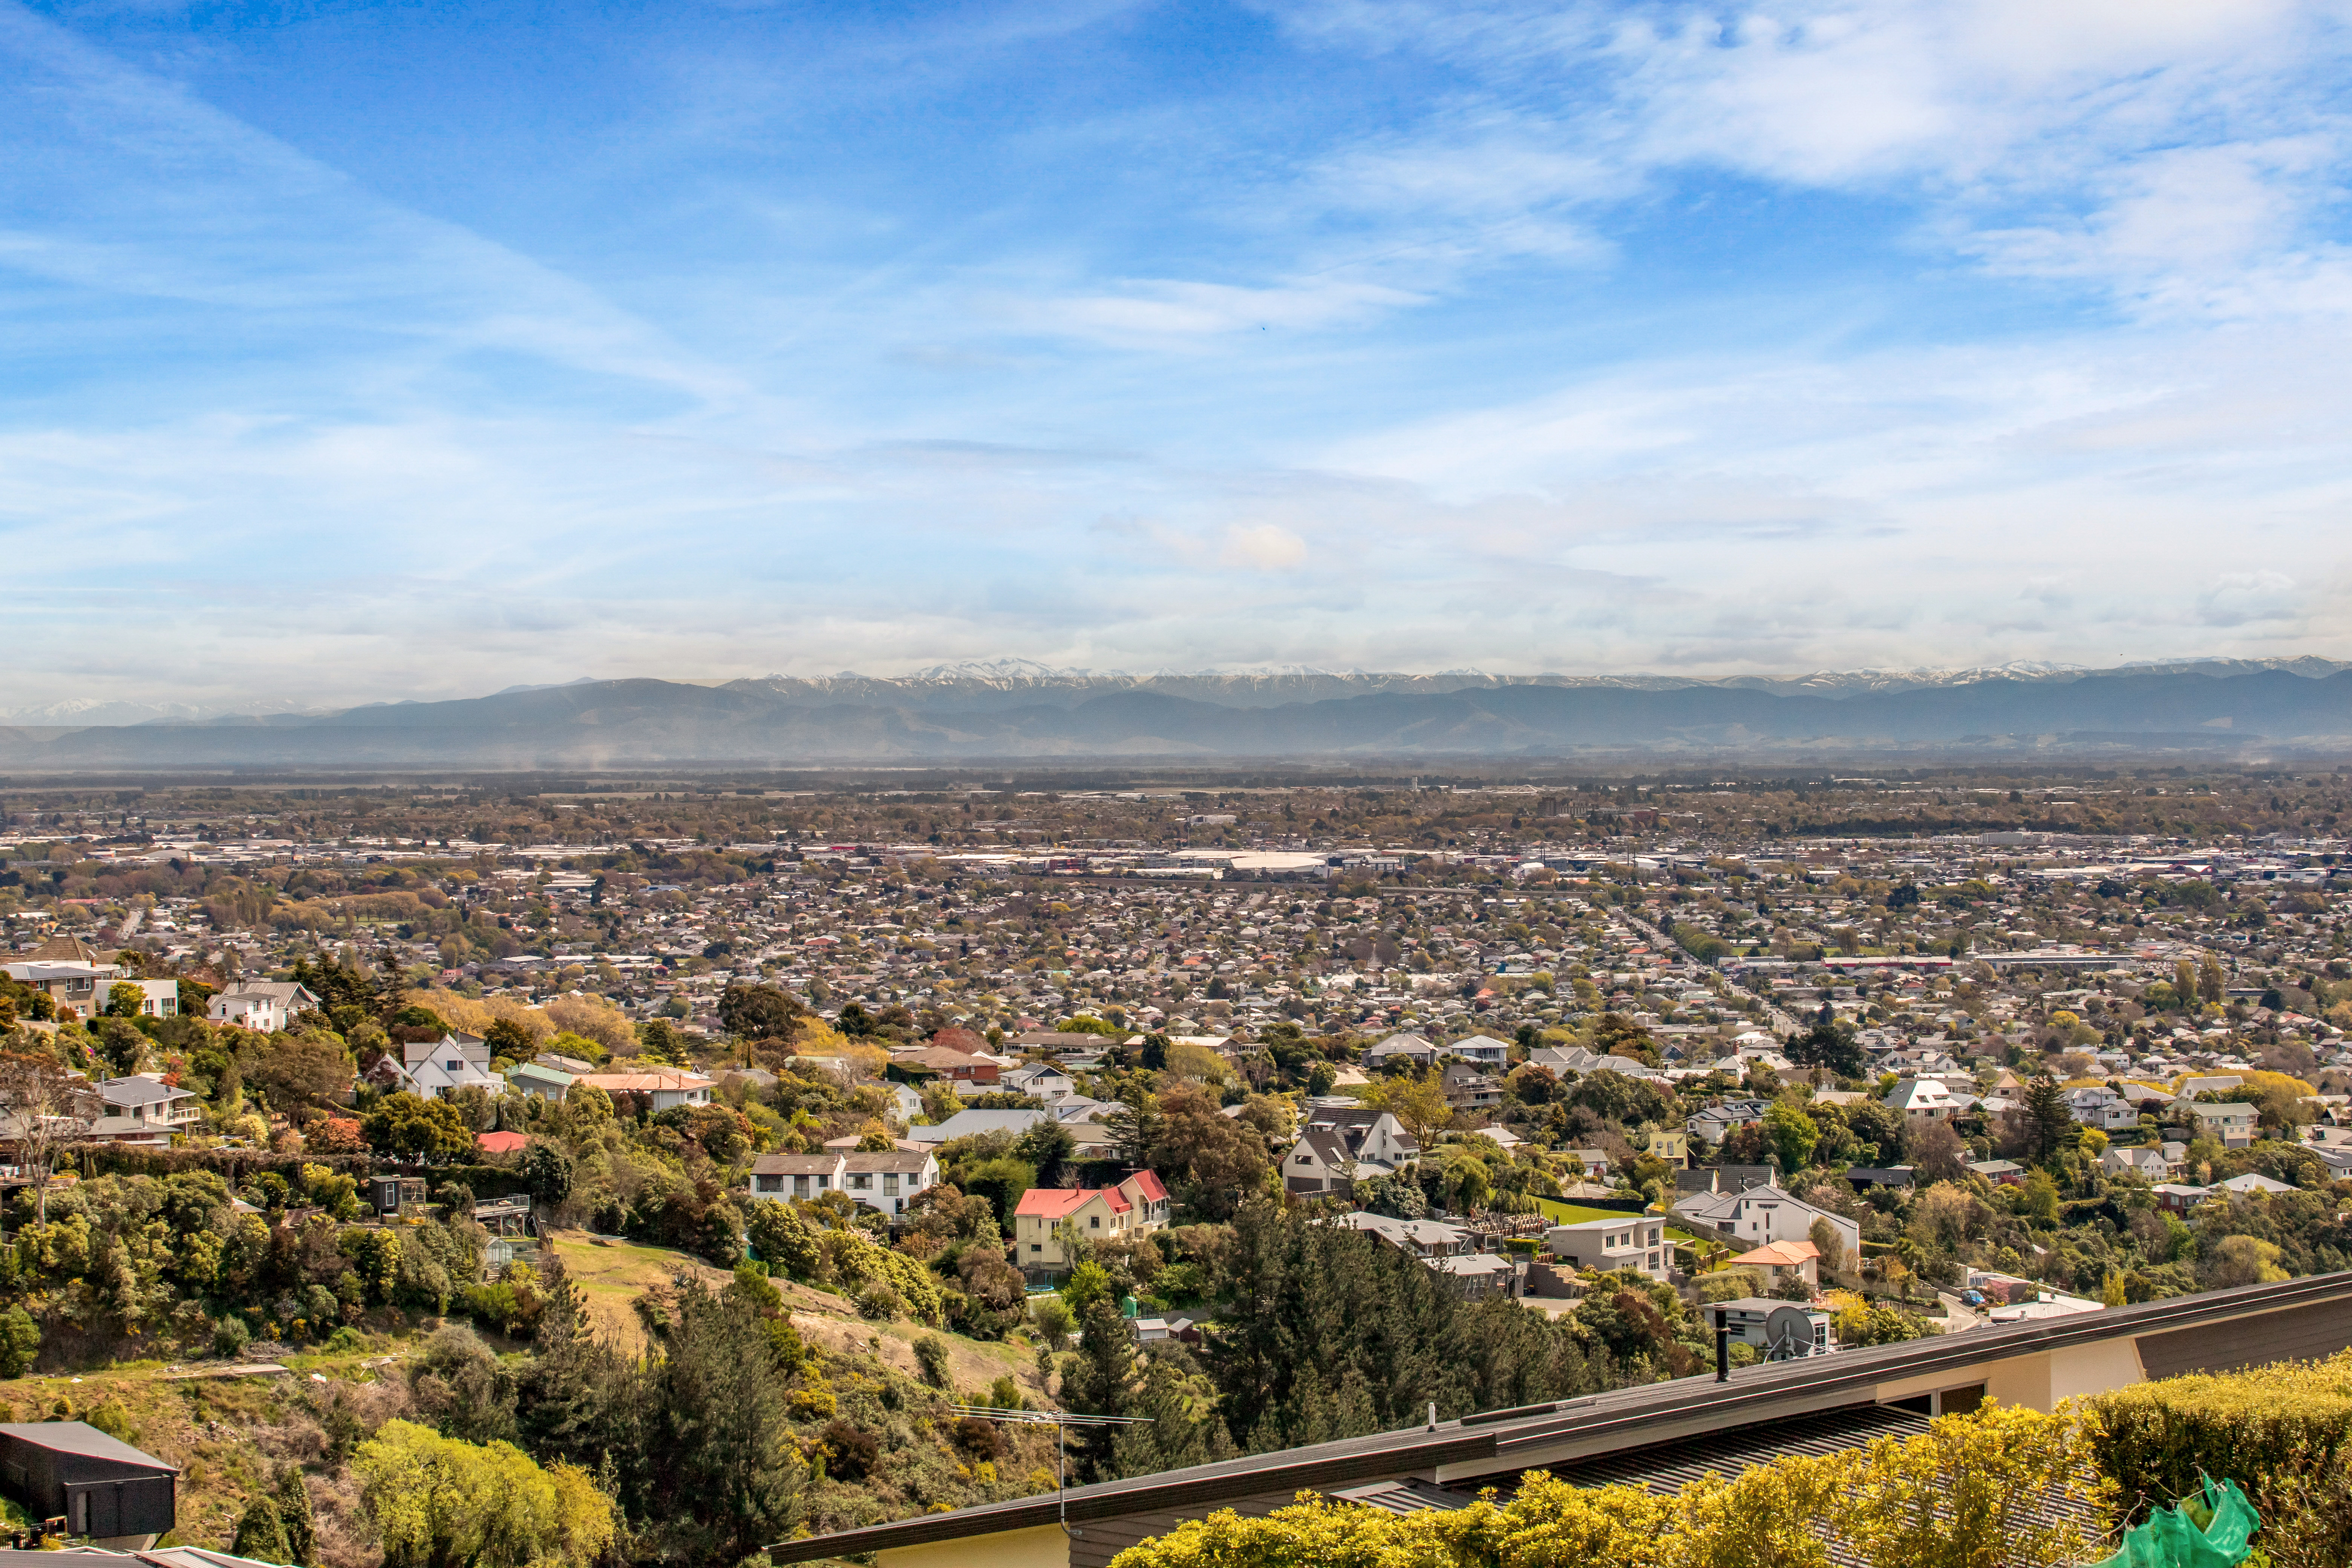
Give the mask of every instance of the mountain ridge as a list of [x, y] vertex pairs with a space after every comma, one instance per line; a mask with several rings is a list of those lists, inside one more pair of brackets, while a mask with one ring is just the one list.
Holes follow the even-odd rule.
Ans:
[[37, 772], [267, 767], [453, 767], [498, 770], [764, 763], [783, 766], [1030, 759], [1687, 756], [1801, 757], [2173, 752], [2240, 756], [2279, 750], [2352, 755], [2352, 666], [2310, 674], [2268, 666], [2237, 672], [2116, 669], [2061, 679], [2038, 672], [1835, 695], [1726, 683], [1563, 685], [1517, 679], [1438, 689], [1393, 687], [1268, 702], [1255, 687], [1225, 702], [1133, 679], [958, 689], [858, 683], [827, 691], [754, 680], [707, 685], [638, 678], [511, 689], [490, 697], [371, 705], [322, 714], [269, 713], [129, 725], [0, 728], [0, 769]]

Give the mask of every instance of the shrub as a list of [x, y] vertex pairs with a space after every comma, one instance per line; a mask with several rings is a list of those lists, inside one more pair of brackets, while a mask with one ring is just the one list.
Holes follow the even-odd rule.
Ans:
[[946, 1342], [936, 1334], [926, 1334], [918, 1339], [913, 1348], [925, 1382], [934, 1388], [947, 1388], [950, 1352]]
[[21, 1305], [14, 1305], [0, 1313], [0, 1377], [18, 1378], [32, 1366], [40, 1344], [40, 1331], [32, 1318]]
[[[1938, 1418], [1927, 1434], [1825, 1457], [1794, 1456], [1727, 1479], [1706, 1477], [1676, 1499], [1622, 1486], [1581, 1489], [1537, 1471], [1507, 1501], [1402, 1515], [1313, 1498], [1255, 1520], [1225, 1510], [1118, 1554], [1111, 1568], [1203, 1568], [1235, 1563], [1260, 1568], [1318, 1568], [1330, 1563], [1413, 1563], [1418, 1568], [1470, 1568], [1496, 1563], [1546, 1568], [1827, 1568], [1834, 1560], [1872, 1568], [1974, 1568], [1980, 1563], [2079, 1562], [2093, 1545], [2079, 1521], [2092, 1484], [2080, 1425], [2069, 1416], [1989, 1405], [1980, 1411]], [[2044, 1511], [2051, 1498], [2072, 1498], [2076, 1508]]]
[[2336, 1516], [2335, 1530], [2352, 1537], [2352, 1503], [2342, 1484], [2342, 1471], [2352, 1459], [2352, 1351], [2320, 1363], [2289, 1362], [2228, 1373], [2193, 1374], [2135, 1385], [2097, 1396], [2088, 1402], [2090, 1444], [2100, 1468], [2116, 1483], [2118, 1510], [2135, 1522], [2154, 1508], [2199, 1492], [2200, 1473], [2238, 1482], [2267, 1521], [2263, 1539], [2268, 1547], [2275, 1530], [2286, 1534], [2329, 1533], [2324, 1516]]
[[904, 1314], [908, 1304], [898, 1292], [886, 1284], [872, 1284], [859, 1289], [854, 1300], [860, 1316], [872, 1320], [887, 1321]]
[[230, 1316], [223, 1319], [215, 1329], [213, 1339], [213, 1352], [215, 1356], [224, 1359], [236, 1359], [251, 1341], [252, 1334], [241, 1318]]

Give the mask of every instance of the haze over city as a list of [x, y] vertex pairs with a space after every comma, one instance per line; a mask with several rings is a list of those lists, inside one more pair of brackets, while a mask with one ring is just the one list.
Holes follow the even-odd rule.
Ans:
[[10, 5], [0, 11], [5, 402], [0, 402], [0, 514], [13, 543], [10, 709], [121, 700], [221, 710], [467, 696], [574, 678], [890, 674], [969, 658], [1138, 670], [1255, 665], [1695, 675], [2352, 653], [2345, 625], [2345, 28], [2326, 5], [1998, 4], [1844, 6], [1402, 5], [459, 7]]

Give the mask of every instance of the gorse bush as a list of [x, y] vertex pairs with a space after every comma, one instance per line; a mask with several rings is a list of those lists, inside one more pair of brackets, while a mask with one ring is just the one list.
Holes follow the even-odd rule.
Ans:
[[2320, 1363], [2289, 1362], [2228, 1373], [2187, 1375], [2116, 1390], [2086, 1402], [2087, 1440], [2097, 1465], [2115, 1485], [2117, 1511], [2135, 1523], [2153, 1509], [2198, 1493], [2201, 1475], [2235, 1480], [2265, 1521], [2259, 1542], [2275, 1568], [2338, 1568], [2352, 1557], [2352, 1351]]
[[1530, 1474], [1507, 1502], [1486, 1497], [1468, 1509], [1402, 1514], [1310, 1497], [1263, 1519], [1246, 1520], [1227, 1510], [1118, 1554], [1112, 1568], [1829, 1568], [1836, 1561], [1874, 1568], [1984, 1568], [2079, 1562], [2095, 1553], [2099, 1522], [2084, 1424], [2071, 1416], [1993, 1405], [1936, 1420], [1927, 1434], [1824, 1457], [1796, 1456], [1728, 1479], [1708, 1476], [1675, 1498], [1628, 1487], [1579, 1489], [1541, 1472]]

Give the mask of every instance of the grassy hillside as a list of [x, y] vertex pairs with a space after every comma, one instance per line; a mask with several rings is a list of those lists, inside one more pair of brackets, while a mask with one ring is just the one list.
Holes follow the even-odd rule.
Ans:
[[[796, 1330], [812, 1346], [845, 1355], [868, 1354], [912, 1378], [921, 1374], [912, 1346], [918, 1339], [934, 1333], [950, 1347], [950, 1382], [960, 1390], [984, 1390], [998, 1378], [1011, 1374], [1033, 1400], [1045, 1403], [1036, 1375], [1034, 1351], [1026, 1343], [974, 1341], [905, 1321], [879, 1323], [860, 1317], [848, 1299], [779, 1278], [772, 1281], [783, 1296]], [[582, 1289], [599, 1332], [635, 1353], [645, 1347], [644, 1331], [631, 1304], [636, 1297], [685, 1273], [719, 1289], [730, 1277], [683, 1252], [593, 1237], [581, 1230], [555, 1234], [551, 1242], [568, 1274]]]

